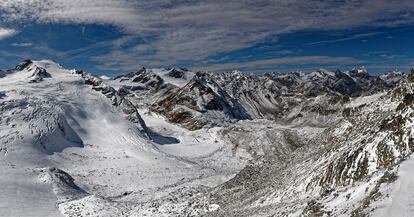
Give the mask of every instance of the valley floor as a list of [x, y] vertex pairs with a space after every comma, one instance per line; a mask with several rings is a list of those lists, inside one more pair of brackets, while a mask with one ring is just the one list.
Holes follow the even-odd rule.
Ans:
[[[294, 216], [332, 213], [336, 216], [348, 216], [356, 210], [363, 212], [366, 207], [374, 210], [372, 216], [412, 216], [414, 212], [414, 178], [412, 172], [414, 160], [409, 158], [397, 167], [383, 168], [377, 165], [379, 157], [391, 156], [391, 161], [411, 152], [409, 145], [394, 146], [394, 133], [392, 125], [388, 131], [379, 127], [370, 129], [370, 125], [382, 122], [401, 104], [390, 100], [386, 103], [381, 101], [384, 93], [353, 99], [348, 105], [348, 119], [342, 118], [342, 112], [324, 102], [324, 97], [315, 97], [315, 105], [311, 102], [297, 109], [294, 120], [289, 124], [279, 124], [274, 121], [261, 119], [241, 120], [226, 127], [206, 127], [192, 131], [171, 123], [145, 108], [138, 110], [149, 130], [143, 132], [137, 123], [128, 120], [125, 111], [118, 107], [104, 94], [92, 88], [78, 72], [63, 69], [51, 61], [39, 61], [22, 70], [0, 79], [0, 216], [129, 216], [270, 216]], [[407, 141], [411, 142], [411, 115], [397, 123], [399, 127], [404, 127]], [[42, 82], [33, 81], [32, 71], [38, 66], [52, 73], [51, 77], [35, 77]], [[385, 172], [396, 172], [395, 180], [378, 181], [385, 177]], [[408, 104], [395, 114], [403, 115], [412, 114]], [[373, 193], [382, 194], [371, 201]], [[385, 147], [392, 147], [392, 156]]]
[[[192, 132], [172, 124], [165, 122], [162, 118], [148, 112], [142, 111], [143, 117], [154, 134], [154, 141], [146, 140], [133, 124], [129, 122], [111, 105], [109, 100], [99, 93], [92, 91], [89, 86], [81, 85], [83, 81], [77, 76], [67, 73], [58, 78], [38, 83], [29, 84], [21, 82], [13, 83], [1, 82], [5, 96], [0, 101], [1, 110], [0, 117], [0, 138], [2, 143], [0, 161], [2, 174], [0, 177], [1, 193], [0, 208], [3, 216], [59, 216], [63, 214], [67, 216], [85, 215], [98, 216], [106, 215], [115, 216], [139, 216], [145, 212], [151, 213], [150, 202], [168, 196], [171, 192], [186, 189], [211, 187], [222, 183], [236, 174], [247, 163], [247, 158], [236, 156], [231, 147], [218, 140], [215, 135], [218, 129], [200, 130]], [[49, 168], [57, 168], [68, 174], [64, 175]], [[74, 183], [69, 182], [72, 176]]]

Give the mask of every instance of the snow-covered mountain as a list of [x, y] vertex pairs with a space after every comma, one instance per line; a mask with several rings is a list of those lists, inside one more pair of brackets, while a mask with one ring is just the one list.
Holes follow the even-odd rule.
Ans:
[[238, 100], [232, 97], [219, 85], [211, 78], [213, 74], [207, 73], [197, 73], [187, 84], [176, 91], [171, 92], [164, 97], [154, 103], [151, 108], [152, 111], [159, 113], [167, 117], [170, 122], [178, 123], [192, 130], [199, 129], [209, 124], [213, 126], [221, 125], [224, 123], [231, 123], [237, 120], [249, 119], [250, 115], [245, 110]]
[[[166, 97], [162, 97], [153, 104], [152, 109], [156, 112], [163, 114], [172, 122], [178, 123], [190, 129], [198, 129], [206, 125], [220, 126], [233, 120], [264, 118], [286, 122], [291, 121], [292, 117], [302, 116], [302, 112], [329, 112], [331, 105], [348, 101], [350, 97], [370, 95], [388, 90], [394, 87], [398, 81], [403, 78], [403, 74], [396, 73], [377, 76], [370, 76], [365, 68], [357, 68], [345, 73], [338, 71], [334, 73], [322, 69], [308, 74], [300, 73], [290, 73], [286, 74], [270, 73], [261, 76], [252, 74], [246, 75], [236, 71], [232, 73], [222, 73], [218, 74], [201, 72], [197, 74], [191, 82], [177, 91], [170, 91]], [[215, 119], [221, 119], [218, 123]]]
[[97, 77], [80, 70], [68, 70], [49, 60], [36, 61], [26, 60], [10, 70], [0, 72], [0, 168], [3, 173], [0, 177], [1, 215], [8, 216], [390, 216], [412, 216], [412, 197], [408, 192], [414, 190], [411, 154], [414, 150], [414, 109], [414, 70], [408, 76], [396, 71], [377, 76], [369, 75], [365, 68], [356, 68], [347, 72], [320, 70], [310, 73], [285, 73], [247, 74], [236, 71], [231, 73], [192, 72], [186, 69], [143, 69], [113, 78]]

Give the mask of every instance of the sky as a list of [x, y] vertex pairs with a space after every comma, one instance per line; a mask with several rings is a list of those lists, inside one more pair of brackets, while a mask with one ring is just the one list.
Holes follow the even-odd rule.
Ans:
[[68, 68], [82, 69], [97, 75], [115, 75], [135, 71], [142, 67], [185, 67], [194, 70], [225, 71], [240, 70], [246, 72], [278, 72], [301, 71], [308, 72], [322, 68], [330, 70], [338, 69], [345, 71], [354, 67], [365, 66], [371, 74], [378, 74], [397, 69], [408, 73], [414, 65], [414, 0], [408, 0], [211, 0], [23, 0], [0, 0], [0, 69], [8, 69], [25, 59], [50, 59]]

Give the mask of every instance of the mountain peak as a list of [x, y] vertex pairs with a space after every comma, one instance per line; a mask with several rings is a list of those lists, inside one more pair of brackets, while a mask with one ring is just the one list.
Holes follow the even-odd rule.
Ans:
[[176, 78], [186, 79], [186, 75], [184, 70], [173, 68], [174, 69], [170, 70], [171, 71], [166, 74], [171, 77]]
[[[155, 203], [152, 199], [154, 186], [146, 183], [157, 183], [157, 194], [166, 196], [170, 192], [186, 190], [180, 186], [189, 186], [192, 197], [180, 195], [173, 201], [168, 197], [160, 196], [156, 203], [166, 207], [167, 212], [183, 203], [184, 214], [199, 210], [201, 214], [212, 205], [198, 199], [209, 197], [228, 216], [239, 216], [240, 204], [235, 204], [235, 197], [250, 206], [251, 201], [260, 201], [260, 206], [251, 208], [241, 207], [251, 213], [261, 209], [262, 205], [274, 209], [277, 216], [303, 209], [304, 214], [315, 207], [315, 200], [335, 216], [340, 212], [347, 213], [365, 201], [364, 197], [376, 193], [377, 184], [371, 177], [398, 163], [412, 153], [409, 137], [412, 133], [412, 82], [400, 82], [397, 89], [393, 88], [402, 78], [402, 72], [393, 71], [381, 76], [375, 75], [364, 77], [366, 70], [358, 68], [351, 70], [351, 76], [339, 71], [335, 73], [322, 69], [308, 74], [294, 73], [242, 74], [238, 71], [227, 73], [199, 72], [195, 73], [177, 68], [144, 69], [113, 79], [101, 79], [82, 71], [64, 69], [56, 62], [45, 60], [37, 61], [25, 60], [0, 79], [0, 145], [0, 154], [17, 166], [12, 168], [2, 167], [7, 173], [17, 171], [30, 180], [36, 180], [28, 166], [37, 171], [39, 164], [29, 165], [20, 161], [25, 156], [31, 161], [40, 159], [42, 165], [41, 180], [52, 184], [53, 191], [61, 200], [56, 203], [66, 213], [72, 214], [79, 207], [118, 206], [120, 200], [133, 204], [142, 199], [143, 207], [124, 207], [128, 210], [145, 211]], [[214, 177], [219, 177], [210, 184], [217, 189], [211, 197], [206, 187], [198, 188], [200, 181], [207, 183]], [[331, 204], [347, 201], [340, 210]], [[349, 192], [358, 192], [359, 196], [349, 200]], [[96, 210], [96, 216], [107, 216], [100, 210]], [[233, 174], [229, 180], [221, 180], [229, 175], [229, 170]], [[289, 210], [279, 210], [280, 202]], [[108, 216], [121, 216], [116, 213], [109, 212]], [[390, 89], [395, 90], [393, 94], [385, 94]], [[81, 187], [97, 190], [84, 191]], [[27, 79], [36, 83], [28, 85]], [[42, 159], [51, 159], [50, 164]], [[96, 201], [94, 194], [101, 196]], [[187, 210], [189, 203], [195, 204]], [[9, 195], [16, 194], [12, 189]], [[186, 171], [181, 174], [175, 171]]]
[[33, 63], [33, 61], [28, 59], [26, 60], [25, 60], [21, 62], [15, 66], [15, 70], [19, 70], [19, 71], [23, 70], [31, 64]]
[[320, 77], [335, 76], [335, 73], [329, 71], [325, 69], [320, 69], [318, 70], [317, 70], [313, 72], [309, 73], [309, 76], [313, 77], [317, 76], [315, 77]]
[[356, 67], [350, 70], [350, 73], [357, 74], [368, 74], [368, 70], [364, 67], [366, 66], [361, 66], [363, 67]]

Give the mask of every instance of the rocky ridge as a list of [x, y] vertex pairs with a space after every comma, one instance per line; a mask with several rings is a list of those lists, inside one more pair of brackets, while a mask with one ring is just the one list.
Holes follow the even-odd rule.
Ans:
[[[142, 109], [165, 117], [171, 123], [177, 124], [195, 132], [208, 129], [215, 129], [215, 143], [224, 142], [234, 157], [249, 158], [248, 164], [236, 174], [223, 183], [213, 186], [190, 186], [170, 189], [168, 194], [132, 205], [128, 199], [134, 194], [126, 192], [111, 199], [98, 197], [88, 193], [76, 184], [74, 178], [63, 170], [52, 167], [41, 169], [44, 181], [52, 184], [55, 192], [62, 202], [59, 208], [64, 215], [75, 215], [81, 205], [93, 206], [90, 212], [97, 216], [104, 214], [124, 216], [149, 214], [153, 215], [192, 216], [283, 216], [287, 215], [300, 216], [368, 216], [388, 199], [387, 190], [398, 178], [399, 165], [408, 159], [414, 150], [414, 134], [412, 124], [414, 116], [414, 69], [407, 77], [397, 71], [378, 76], [370, 76], [365, 68], [356, 68], [344, 73], [320, 70], [307, 74], [300, 73], [251, 75], [238, 72], [228, 73], [214, 73], [200, 72], [189, 78], [194, 73], [181, 69], [167, 69], [157, 70], [144, 68], [136, 72], [110, 79], [101, 79], [79, 70], [73, 70], [69, 72], [99, 94], [136, 126], [145, 138], [151, 140], [154, 135], [141, 114]], [[53, 123], [43, 123], [52, 134], [46, 137], [40, 137], [39, 142], [49, 155], [62, 151], [57, 144], [56, 138], [64, 138], [62, 146], [73, 147], [88, 146], [74, 130], [73, 121], [63, 115], [65, 108], [59, 106], [52, 98], [45, 101], [43, 107], [50, 106], [50, 111], [60, 111], [53, 115]], [[44, 84], [47, 88], [49, 80], [62, 75], [48, 73], [48, 62], [42, 62], [43, 66], [30, 61], [25, 61], [14, 68], [12, 77], [28, 81], [27, 85]], [[192, 160], [167, 155], [168, 158], [178, 159], [189, 165], [199, 165]], [[75, 79], [67, 84], [57, 83], [58, 89], [79, 81]], [[12, 144], [15, 139], [1, 136], [2, 141]], [[11, 102], [7, 101], [3, 109], [7, 112]], [[48, 115], [35, 110], [31, 115]], [[0, 119], [1, 123], [11, 122], [6, 117]], [[24, 110], [26, 104], [16, 105]], [[14, 91], [5, 91], [6, 97]], [[12, 148], [5, 150], [6, 155]], [[215, 152], [208, 156], [215, 156]]]

